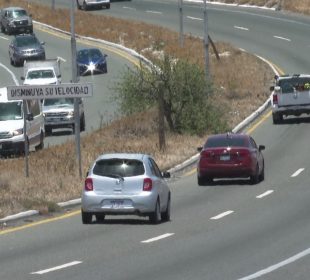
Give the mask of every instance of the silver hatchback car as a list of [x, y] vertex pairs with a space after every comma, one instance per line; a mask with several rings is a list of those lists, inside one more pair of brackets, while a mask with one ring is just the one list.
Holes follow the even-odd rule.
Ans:
[[151, 223], [157, 224], [161, 221], [170, 221], [171, 196], [171, 192], [165, 179], [170, 177], [170, 172], [161, 172], [157, 165], [152, 157], [146, 154], [126, 153], [114, 153], [112, 154], [104, 154], [98, 157], [92, 165], [87, 174], [82, 194], [82, 204], [81, 209], [82, 221], [85, 225], [91, 223], [94, 214], [98, 222], [104, 221], [105, 215], [131, 215], [148, 216]]

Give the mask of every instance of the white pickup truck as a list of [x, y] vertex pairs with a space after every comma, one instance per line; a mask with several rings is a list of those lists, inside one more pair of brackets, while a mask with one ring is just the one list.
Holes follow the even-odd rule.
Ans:
[[274, 124], [278, 124], [283, 121], [283, 117], [291, 115], [295, 116], [299, 116], [302, 114], [310, 114], [310, 74], [296, 74], [292, 75], [275, 76], [275, 85], [269, 88], [272, 92], [271, 98], [272, 112], [272, 118]]

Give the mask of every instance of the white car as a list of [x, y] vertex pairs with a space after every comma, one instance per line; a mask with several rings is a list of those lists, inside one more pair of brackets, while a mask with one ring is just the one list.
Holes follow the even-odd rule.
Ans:
[[91, 223], [93, 215], [95, 216], [97, 221], [101, 222], [105, 219], [105, 215], [131, 215], [148, 216], [151, 223], [157, 224], [161, 221], [170, 221], [171, 193], [165, 178], [170, 178], [170, 172], [161, 172], [157, 165], [152, 157], [146, 154], [126, 153], [113, 153], [111, 154], [104, 154], [98, 157], [92, 165], [87, 175], [82, 193], [82, 204], [81, 209], [82, 221], [85, 225]]
[[[44, 120], [39, 99], [33, 100], [8, 100], [7, 95], [7, 88], [1, 88], [0, 91], [0, 155], [5, 156], [20, 155], [25, 153], [24, 121], [24, 117], [26, 120], [26, 138], [28, 147], [28, 151], [31, 145], [37, 150], [44, 148], [44, 138], [45, 134], [44, 127]], [[22, 109], [25, 108], [26, 112]]]
[[92, 8], [101, 8], [105, 7], [106, 9], [110, 9], [110, 0], [77, 0], [77, 7], [78, 9], [82, 9], [86, 11], [87, 9]]

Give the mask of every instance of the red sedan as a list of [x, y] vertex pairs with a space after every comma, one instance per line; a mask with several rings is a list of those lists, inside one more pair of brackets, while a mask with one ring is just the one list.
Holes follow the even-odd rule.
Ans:
[[197, 177], [199, 185], [204, 185], [211, 182], [215, 178], [250, 178], [251, 184], [256, 184], [264, 179], [264, 159], [261, 151], [265, 149], [265, 146], [261, 145], [258, 146], [252, 137], [246, 134], [240, 134], [229, 133], [225, 134], [210, 135], [203, 147], [199, 147], [200, 156], [197, 167]]

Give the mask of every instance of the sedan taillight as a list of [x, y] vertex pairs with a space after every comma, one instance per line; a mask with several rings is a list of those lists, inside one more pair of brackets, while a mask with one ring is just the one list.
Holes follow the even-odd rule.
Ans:
[[279, 95], [275, 94], [273, 96], [273, 104], [278, 104], [278, 96]]
[[92, 178], [86, 178], [84, 187], [85, 191], [93, 191], [93, 182]]
[[143, 182], [143, 191], [151, 191], [152, 189], [152, 180], [149, 178], [145, 178]]

